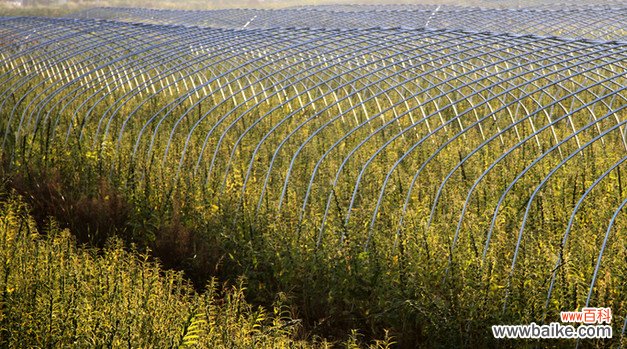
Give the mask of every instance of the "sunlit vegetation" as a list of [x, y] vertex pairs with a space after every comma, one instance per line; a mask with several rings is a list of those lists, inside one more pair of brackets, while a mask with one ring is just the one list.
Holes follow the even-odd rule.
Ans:
[[[3, 210], [14, 240], [25, 256], [13, 287], [32, 291], [42, 283], [62, 285], [41, 292], [43, 298], [25, 298], [15, 311], [48, 315], [32, 323], [33, 345], [56, 345], [84, 339], [73, 331], [91, 331], [102, 320], [100, 340], [135, 341], [132, 346], [184, 342], [186, 329], [204, 328], [195, 339], [209, 346], [226, 341], [224, 333], [236, 333], [232, 346], [275, 341], [281, 345], [327, 345], [320, 339], [366, 345], [376, 338], [403, 346], [481, 347], [494, 344], [489, 325], [556, 321], [561, 310], [576, 310], [587, 304], [613, 308], [615, 339], [589, 345], [617, 345], [627, 310], [627, 221], [624, 216], [627, 156], [626, 43], [406, 28], [337, 29], [277, 28], [239, 30], [72, 19], [13, 18], [0, 21], [0, 100], [3, 180], [32, 206], [32, 218], [12, 199]], [[49, 215], [79, 241], [104, 250], [76, 249], [67, 232], [50, 225]], [[70, 296], [101, 285], [118, 285], [86, 300]], [[111, 297], [138, 308], [132, 316], [108, 304]], [[14, 339], [25, 334], [16, 320], [3, 320]], [[59, 310], [79, 301], [90, 305], [70, 313], [53, 310], [58, 298]], [[107, 281], [95, 276], [114, 268], [121, 278]], [[56, 316], [77, 317], [77, 324], [57, 324]], [[160, 269], [143, 254], [185, 274]], [[239, 307], [245, 307], [241, 316], [221, 315]], [[573, 345], [572, 341], [552, 341], [551, 346]], [[222, 290], [213, 279], [231, 285]], [[206, 324], [217, 318], [217, 329]]]
[[[76, 246], [75, 240], [68, 230], [61, 230], [52, 220], [41, 232], [30, 215], [28, 208], [18, 196], [6, 196], [0, 207], [0, 344], [4, 348], [45, 347], [169, 347], [188, 348], [324, 348], [333, 346], [350, 348], [369, 346], [355, 333], [344, 343], [332, 343], [314, 338], [307, 342], [297, 340], [298, 332], [302, 330], [299, 320], [293, 318], [281, 295], [270, 309], [255, 307], [247, 303], [244, 297], [245, 286], [242, 280], [233, 287], [223, 287], [212, 280], [198, 294], [181, 272], [165, 270], [148, 255], [135, 251], [127, 252], [119, 239], [111, 239], [104, 249], [89, 249]], [[372, 342], [370, 348], [386, 348], [394, 342], [388, 336], [385, 340]]]

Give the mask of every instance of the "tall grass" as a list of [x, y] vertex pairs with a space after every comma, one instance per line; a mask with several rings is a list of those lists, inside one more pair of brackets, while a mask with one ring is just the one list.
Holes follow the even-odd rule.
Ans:
[[[300, 328], [299, 321], [291, 318], [290, 310], [278, 300], [274, 307], [267, 309], [252, 306], [244, 300], [245, 287], [242, 281], [235, 287], [223, 288], [214, 281], [209, 282], [203, 293], [197, 293], [181, 272], [165, 270], [147, 255], [126, 251], [118, 240], [112, 239], [104, 249], [98, 250], [77, 246], [69, 230], [61, 230], [54, 222], [50, 222], [45, 230], [40, 232], [23, 201], [14, 195], [0, 204], [0, 348], [53, 347], [154, 347], [251, 348], [324, 347], [332, 344], [322, 341], [304, 341], [296, 340]], [[358, 336], [353, 339], [345, 345], [355, 344]], [[378, 343], [384, 347], [390, 341]]]

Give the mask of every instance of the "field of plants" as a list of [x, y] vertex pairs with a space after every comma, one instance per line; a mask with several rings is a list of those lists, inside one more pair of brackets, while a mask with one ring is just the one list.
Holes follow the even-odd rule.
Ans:
[[[64, 18], [0, 17], [0, 149], [3, 190], [21, 195], [31, 208], [35, 226], [67, 226], [79, 243], [102, 248], [112, 239], [182, 272], [199, 292], [217, 280], [233, 286], [245, 281], [245, 301], [270, 308], [279, 301], [289, 310], [289, 317], [276, 317], [274, 328], [282, 329], [281, 321], [298, 321], [301, 330], [286, 333], [277, 346], [315, 338], [344, 341], [350, 338], [394, 340], [398, 347], [583, 346], [600, 347], [625, 345], [627, 321], [627, 48], [627, 2], [615, 1], [606, 4], [516, 9], [493, 9], [438, 5], [305, 6], [278, 10], [238, 10], [192, 11], [94, 7]], [[614, 337], [610, 340], [495, 341], [490, 325], [558, 322], [560, 311], [575, 311], [587, 306], [612, 308]], [[0, 326], [8, 324], [2, 309], [10, 286], [7, 267], [0, 283]]]

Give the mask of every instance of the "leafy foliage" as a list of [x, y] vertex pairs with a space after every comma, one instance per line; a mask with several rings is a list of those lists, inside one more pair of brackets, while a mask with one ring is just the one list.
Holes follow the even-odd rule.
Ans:
[[202, 294], [197, 293], [181, 273], [163, 269], [146, 255], [125, 251], [115, 238], [102, 251], [75, 246], [74, 239], [68, 230], [60, 230], [55, 223], [50, 223], [44, 233], [39, 232], [23, 201], [12, 196], [0, 206], [0, 346], [10, 348], [35, 347], [168, 347], [223, 348], [246, 347], [269, 348], [323, 346], [325, 342], [307, 343], [294, 339], [299, 327], [298, 322], [288, 318], [285, 312], [266, 313], [264, 309], [251, 306], [244, 299], [243, 286], [222, 289], [214, 282], [209, 283]]
[[[478, 347], [496, 345], [488, 330], [492, 324], [552, 321], [561, 310], [575, 310], [586, 304], [589, 293], [594, 304], [611, 307], [616, 315], [627, 313], [625, 215], [607, 223], [625, 197], [625, 43], [399, 28], [373, 28], [361, 30], [273, 29], [238, 30], [134, 24], [106, 21], [27, 18], [3, 19], [0, 76], [3, 182], [23, 195], [33, 207], [33, 219], [23, 219], [28, 231], [58, 232], [48, 216], [72, 231], [78, 242], [106, 248], [100, 252], [73, 248], [67, 232], [22, 240], [27, 273], [7, 273], [23, 284], [18, 311], [4, 324], [19, 336], [31, 335], [33, 345], [63, 345], [82, 338], [137, 343], [138, 347], [171, 342], [171, 346], [215, 344], [267, 345], [275, 339], [311, 338], [348, 339], [348, 347], [384, 337], [383, 346]], [[69, 303], [83, 319], [74, 326], [57, 319], [70, 316], [56, 306]], [[166, 267], [185, 271], [196, 291], [177, 273], [170, 274], [148, 260], [156, 255]], [[200, 291], [215, 278], [237, 288], [227, 291]], [[78, 260], [88, 266], [90, 277], [79, 277]], [[151, 309], [165, 298], [174, 300], [156, 312]], [[141, 258], [123, 251], [122, 246], [139, 251]], [[614, 345], [618, 339], [590, 345]], [[606, 230], [608, 245], [600, 256]], [[89, 337], [102, 329], [108, 336]], [[573, 344], [551, 341], [556, 346]]]

